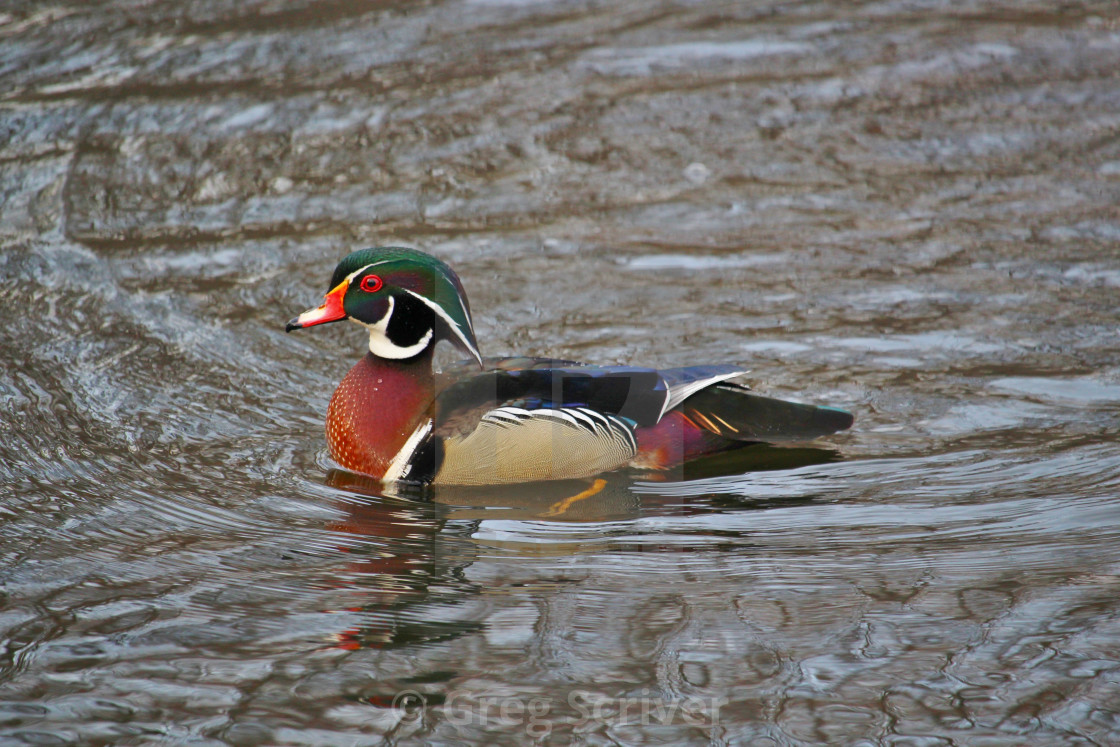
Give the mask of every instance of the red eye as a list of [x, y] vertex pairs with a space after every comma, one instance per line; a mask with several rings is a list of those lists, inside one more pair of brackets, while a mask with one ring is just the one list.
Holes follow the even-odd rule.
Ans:
[[382, 279], [376, 275], [365, 275], [360, 282], [360, 287], [363, 291], [370, 292], [375, 292], [381, 289], [383, 285]]

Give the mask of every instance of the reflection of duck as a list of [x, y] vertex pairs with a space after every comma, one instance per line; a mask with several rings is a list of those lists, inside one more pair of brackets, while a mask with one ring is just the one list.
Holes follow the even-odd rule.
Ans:
[[339, 634], [338, 645], [344, 648], [390, 648], [444, 640], [480, 630], [483, 625], [475, 620], [457, 620], [450, 610], [475, 592], [472, 586], [453, 578], [459, 569], [471, 561], [472, 546], [465, 541], [470, 531], [456, 532], [447, 528], [446, 509], [436, 504], [383, 495], [378, 481], [359, 475], [332, 469], [327, 483], [352, 494], [338, 504], [347, 516], [330, 524], [329, 529], [352, 537], [341, 549], [348, 554], [347, 583], [358, 597], [350, 612], [364, 613], [360, 624]]
[[[627, 520], [652, 514], [677, 516], [791, 505], [815, 500], [812, 494], [797, 493], [770, 500], [746, 499], [739, 494], [722, 492], [708, 481], [644, 484], [618, 473], [592, 478], [492, 486], [425, 486], [400, 483], [388, 486], [374, 478], [334, 468], [327, 473], [326, 484], [342, 492], [337, 505], [346, 515], [328, 527], [352, 539], [341, 544], [348, 557], [347, 584], [359, 598], [350, 611], [363, 613], [360, 624], [338, 635], [338, 645], [345, 648], [387, 648], [439, 641], [483, 630], [484, 623], [471, 619], [470, 601], [480, 590], [464, 579], [462, 571], [474, 561], [479, 548], [476, 535], [487, 520], [542, 521], [573, 524]], [[730, 464], [695, 462], [692, 477], [751, 469], [783, 469], [831, 461], [836, 453], [820, 449], [777, 448], [759, 445], [714, 457], [722, 461], [736, 454], [740, 459]], [[517, 542], [517, 552], [567, 554], [579, 546], [560, 542], [544, 546]]]
[[[520, 358], [483, 360], [478, 350], [466, 297], [457, 275], [443, 261], [409, 248], [379, 248], [354, 252], [337, 264], [323, 306], [305, 312], [287, 324], [288, 331], [349, 318], [369, 329], [369, 353], [351, 369], [332, 397], [327, 416], [327, 436], [333, 458], [349, 470], [392, 481], [477, 485], [591, 477], [620, 467], [661, 470], [749, 443], [809, 439], [850, 427], [853, 416], [840, 410], [790, 403], [755, 395], [730, 380], [746, 372], [735, 366], [711, 365], [661, 370], [616, 366], [586, 366], [569, 362]], [[475, 359], [436, 377], [432, 370], [433, 351], [438, 340], [448, 340]]]

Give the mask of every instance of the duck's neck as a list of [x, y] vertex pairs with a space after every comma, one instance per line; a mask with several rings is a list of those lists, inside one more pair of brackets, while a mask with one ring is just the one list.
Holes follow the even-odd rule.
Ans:
[[434, 382], [432, 370], [432, 350], [434, 346], [430, 346], [417, 357], [405, 360], [389, 360], [368, 354], [352, 368], [334, 392], [328, 408], [326, 427], [331, 457], [346, 469], [380, 478], [418, 425], [430, 417], [434, 395]]

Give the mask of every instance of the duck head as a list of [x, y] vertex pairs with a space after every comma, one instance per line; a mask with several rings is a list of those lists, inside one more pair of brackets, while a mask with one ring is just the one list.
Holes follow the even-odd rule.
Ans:
[[417, 250], [399, 247], [382, 247], [356, 251], [341, 260], [335, 269], [323, 305], [304, 312], [286, 324], [287, 331], [348, 319], [367, 328], [369, 332], [369, 349], [374, 356], [395, 360], [411, 359], [427, 351], [440, 340], [448, 340], [482, 364], [473, 329], [469, 306], [461, 283], [455, 272], [441, 260]]

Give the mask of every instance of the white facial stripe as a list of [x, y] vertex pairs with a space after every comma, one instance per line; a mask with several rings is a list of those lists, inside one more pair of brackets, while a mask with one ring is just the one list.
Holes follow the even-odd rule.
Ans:
[[369, 331], [369, 350], [376, 356], [388, 359], [405, 359], [413, 357], [423, 351], [429, 344], [433, 336], [434, 330], [430, 329], [418, 342], [410, 346], [402, 347], [395, 344], [388, 337], [387, 330], [395, 305], [394, 297], [388, 296], [389, 306], [384, 316], [374, 324], [368, 324], [352, 318], [352, 320], [366, 327]]
[[[434, 302], [414, 292], [404, 288], [403, 290], [427, 305], [446, 322], [448, 326], [456, 335], [461, 340], [465, 346], [481, 365], [482, 361], [480, 353], [464, 333], [459, 324], [450, 317], [443, 308]], [[464, 316], [468, 321], [468, 326], [470, 317], [464, 306]], [[462, 307], [462, 301], [460, 298], [460, 304]], [[473, 337], [473, 328], [471, 332]]]
[[391, 342], [388, 337], [378, 333], [371, 328], [369, 347], [370, 351], [378, 357], [390, 359], [405, 359], [414, 357], [423, 351], [429, 344], [433, 335], [433, 330], [429, 329], [427, 333], [416, 344], [406, 347], [400, 347]]
[[355, 277], [369, 269], [369, 268], [383, 264], [392, 260], [381, 260], [383, 261], [368, 264], [350, 274], [345, 278], [345, 282], [348, 284], [352, 282]]

